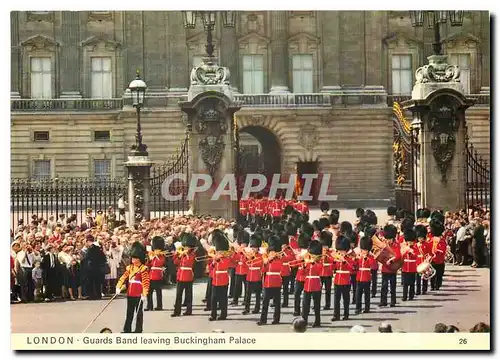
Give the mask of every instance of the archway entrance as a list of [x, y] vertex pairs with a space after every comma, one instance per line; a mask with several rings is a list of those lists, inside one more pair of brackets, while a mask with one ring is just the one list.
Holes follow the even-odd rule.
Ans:
[[269, 185], [273, 175], [281, 173], [281, 147], [275, 135], [269, 130], [260, 126], [245, 126], [239, 130], [239, 156], [238, 160], [239, 166], [238, 172], [243, 182], [240, 182], [240, 187], [243, 187], [245, 178], [247, 174], [262, 174], [266, 176]]

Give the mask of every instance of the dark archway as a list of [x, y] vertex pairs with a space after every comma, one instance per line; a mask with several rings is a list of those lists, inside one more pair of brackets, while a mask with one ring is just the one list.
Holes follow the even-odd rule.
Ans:
[[246, 174], [255, 173], [264, 174], [270, 180], [273, 174], [277, 174], [281, 173], [281, 165], [282, 151], [281, 146], [275, 134], [268, 129], [260, 126], [245, 126], [239, 130], [239, 174], [244, 177]]

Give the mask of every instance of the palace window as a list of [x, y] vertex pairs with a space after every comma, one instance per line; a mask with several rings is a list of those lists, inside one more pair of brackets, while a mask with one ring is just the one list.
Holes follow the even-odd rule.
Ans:
[[293, 87], [293, 93], [313, 93], [313, 56], [309, 54], [301, 54], [299, 55], [293, 55], [292, 60]]
[[411, 55], [392, 55], [392, 93], [396, 95], [411, 95], [412, 90], [413, 86], [413, 80], [412, 61]]
[[263, 55], [243, 55], [243, 92], [246, 94], [260, 94], [264, 93], [264, 59]]
[[449, 57], [449, 61], [451, 65], [458, 66], [460, 71], [460, 81], [463, 87], [465, 94], [470, 94], [470, 83], [471, 65], [470, 54], [450, 54]]
[[49, 141], [49, 131], [34, 131], [33, 134], [33, 141], [37, 142], [42, 141]]
[[111, 160], [104, 159], [104, 160], [99, 159], [99, 160], [95, 159], [97, 160], [94, 160], [94, 178], [99, 182], [104, 182], [110, 179], [111, 177]]
[[51, 177], [51, 164], [50, 160], [35, 160], [33, 166], [33, 178], [38, 181], [49, 180]]
[[111, 61], [111, 57], [91, 57], [91, 97], [97, 99], [112, 99], [112, 80]]
[[30, 76], [31, 84], [31, 99], [51, 99], [52, 93], [52, 86], [51, 79], [52, 75], [51, 70], [51, 59], [48, 57], [31, 57], [31, 72]]
[[108, 131], [97, 130], [99, 131], [94, 131], [94, 141], [99, 142], [109, 142], [110, 140], [110, 133], [109, 129]]

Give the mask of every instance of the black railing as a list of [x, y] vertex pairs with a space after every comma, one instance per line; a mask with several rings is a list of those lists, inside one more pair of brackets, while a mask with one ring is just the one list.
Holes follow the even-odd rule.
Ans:
[[491, 184], [490, 163], [479, 155], [477, 151], [472, 144], [466, 143], [466, 152], [465, 156], [466, 160], [465, 173], [466, 184], [465, 185], [465, 203], [468, 208], [472, 206], [488, 209], [490, 209], [491, 203]]
[[77, 222], [80, 223], [85, 220], [86, 209], [91, 207], [95, 211], [101, 210], [105, 213], [110, 206], [117, 210], [118, 199], [122, 196], [126, 197], [126, 182], [122, 179], [99, 180], [86, 178], [57, 178], [48, 180], [22, 179], [11, 179], [11, 221], [14, 230], [19, 219], [24, 219], [25, 224], [29, 223], [33, 214], [46, 219], [53, 215], [56, 221], [60, 214], [65, 214], [67, 218], [73, 214], [77, 214]]

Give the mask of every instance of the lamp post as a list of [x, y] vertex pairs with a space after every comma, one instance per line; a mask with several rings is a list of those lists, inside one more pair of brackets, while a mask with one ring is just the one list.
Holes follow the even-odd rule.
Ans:
[[[186, 29], [194, 29], [196, 26], [196, 20], [199, 15], [202, 19], [204, 27], [207, 32], [207, 44], [205, 48], [206, 52], [208, 58], [213, 58], [214, 47], [213, 42], [212, 36], [212, 32], [214, 29], [216, 21], [216, 11], [184, 11], [183, 14], [184, 25]], [[225, 27], [234, 27], [236, 20], [236, 11], [222, 11], [223, 25]]]
[[442, 46], [440, 32], [440, 25], [447, 23], [447, 19], [449, 18], [451, 26], [454, 27], [462, 26], [463, 23], [464, 11], [424, 11], [421, 10], [417, 11], [410, 11], [410, 16], [413, 27], [422, 27], [424, 24], [424, 18], [427, 18], [428, 27], [434, 30], [434, 36], [433, 51], [434, 55], [442, 55]]
[[132, 147], [132, 150], [139, 152], [146, 152], [147, 146], [142, 143], [142, 135], [140, 113], [141, 109], [144, 104], [145, 94], [147, 87], [146, 83], [141, 79], [140, 75], [139, 70], [137, 70], [136, 77], [129, 85], [129, 89], [131, 94], [133, 105], [136, 109], [137, 122], [137, 126], [135, 138], [136, 142]]

